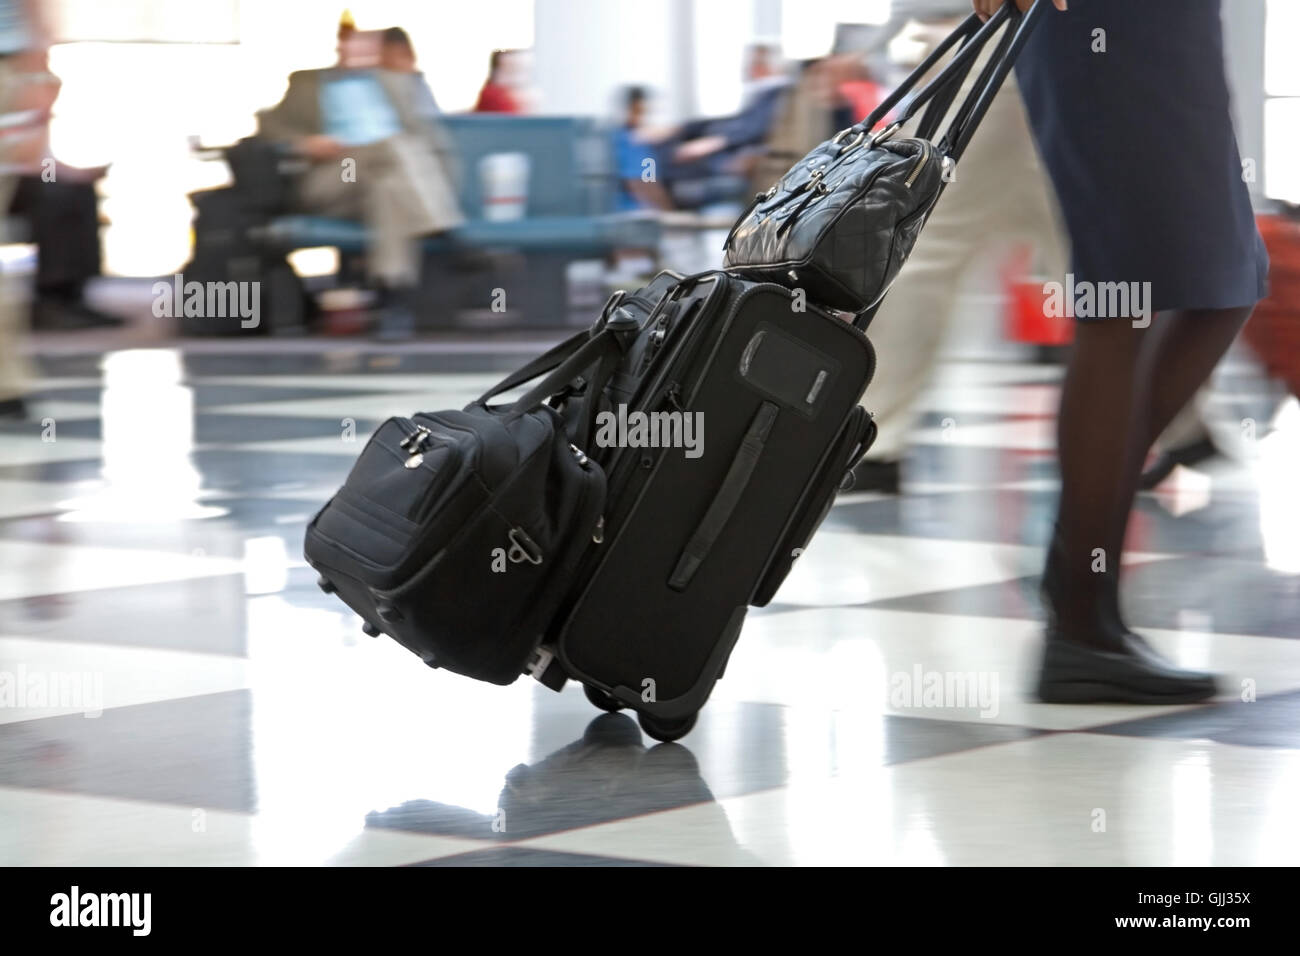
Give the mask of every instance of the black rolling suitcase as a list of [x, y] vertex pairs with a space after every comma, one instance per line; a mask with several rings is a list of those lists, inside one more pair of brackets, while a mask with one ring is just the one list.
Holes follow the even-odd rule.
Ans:
[[[769, 602], [825, 516], [842, 481], [874, 439], [875, 425], [859, 403], [876, 367], [866, 328], [1044, 4], [1023, 16], [1006, 6], [985, 24], [972, 16], [869, 118], [813, 151], [744, 214], [726, 241], [729, 269], [686, 277], [664, 272], [641, 291], [614, 296], [590, 332], [579, 333], [507, 378], [466, 409], [389, 420], [366, 447], [346, 485], [312, 520], [304, 551], [323, 583], [363, 616], [370, 634], [387, 633], [432, 665], [503, 684], [526, 672], [554, 690], [576, 678], [599, 708], [633, 708], [651, 737], [671, 741], [689, 732], [735, 646], [748, 607]], [[953, 109], [960, 87], [983, 47], [1006, 27], [968, 97]], [[543, 379], [513, 404], [491, 405], [493, 399], [543, 375]], [[900, 124], [924, 108], [916, 137], [896, 137]], [[904, 97], [953, 50], [951, 62], [905, 102]], [[514, 568], [498, 574], [487, 555], [506, 552]], [[897, 106], [897, 120], [878, 133], [873, 128]], [[940, 122], [951, 115], [945, 132], [932, 143]]]
[[722, 671], [749, 606], [768, 603], [820, 522], [844, 478], [874, 438], [874, 424], [858, 402], [873, 373], [876, 359], [867, 338], [843, 317], [803, 303], [795, 291], [714, 271], [674, 282], [644, 322], [640, 340], [659, 351], [650, 355], [632, 353], [624, 363], [625, 392], [614, 381], [606, 391], [605, 422], [649, 420], [651, 415], [676, 416], [683, 435], [693, 423], [693, 447], [653, 447], [631, 441], [587, 450], [607, 471], [608, 494], [602, 529], [575, 574], [575, 588], [541, 651], [558, 661], [558, 673], [582, 681], [599, 707], [634, 707], [650, 735], [669, 740], [686, 733]]

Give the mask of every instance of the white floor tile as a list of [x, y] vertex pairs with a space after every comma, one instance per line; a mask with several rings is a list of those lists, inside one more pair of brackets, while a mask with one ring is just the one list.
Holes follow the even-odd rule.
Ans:
[[712, 865], [1067, 865], [1142, 866], [1241, 865], [1292, 865], [1300, 855], [1300, 829], [1293, 811], [1300, 794], [1300, 753], [1182, 741], [1072, 734], [1033, 739], [867, 771], [858, 776], [802, 780], [789, 787], [526, 841], [527, 846], [667, 862]]
[[108, 709], [239, 689], [249, 686], [249, 662], [239, 657], [131, 646], [0, 636], [0, 724], [67, 714], [82, 714], [91, 721]]
[[482, 847], [478, 841], [363, 828], [359, 820], [329, 828], [297, 826], [291, 818], [280, 819], [212, 810], [0, 786], [0, 866], [309, 866], [324, 865], [387, 866], [409, 864]]
[[[714, 700], [763, 701], [811, 711], [839, 710], [867, 715], [889, 713], [919, 718], [981, 722], [1057, 730], [1084, 728], [1183, 709], [1136, 705], [1046, 705], [1032, 699], [1042, 638], [1042, 624], [1025, 620], [871, 609], [838, 608], [751, 615], [713, 696]], [[1258, 696], [1300, 690], [1300, 642], [1253, 636], [1226, 635], [1192, 631], [1143, 630], [1155, 645], [1179, 664], [1222, 674], [1223, 700], [1239, 699], [1246, 680]], [[932, 673], [954, 682], [953, 694], [938, 707], [922, 693]], [[957, 682], [966, 696], [956, 696]]]
[[242, 563], [231, 559], [142, 549], [97, 547], [68, 544], [50, 544], [26, 541], [0, 540], [0, 565], [6, 569], [0, 580], [0, 600], [31, 596], [180, 580], [241, 571]]

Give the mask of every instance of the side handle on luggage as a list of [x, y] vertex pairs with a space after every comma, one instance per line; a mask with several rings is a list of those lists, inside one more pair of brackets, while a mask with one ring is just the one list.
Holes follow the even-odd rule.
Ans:
[[754, 473], [779, 410], [777, 403], [765, 401], [758, 410], [722, 483], [699, 525], [684, 549], [668, 582], [668, 586], [675, 591], [684, 591], [712, 548], [739, 502]]

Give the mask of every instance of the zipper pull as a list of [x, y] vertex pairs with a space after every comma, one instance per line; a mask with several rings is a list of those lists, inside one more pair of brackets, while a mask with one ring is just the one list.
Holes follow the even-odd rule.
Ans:
[[813, 200], [830, 191], [821, 178], [822, 174], [817, 173], [806, 196], [796, 208], [781, 224], [776, 231], [776, 236], [781, 237], [791, 228], [802, 213]]
[[599, 517], [593, 532], [592, 539], [593, 543], [598, 544], [603, 543], [604, 537], [605, 518], [603, 514]]
[[687, 411], [682, 403], [678, 384], [673, 382], [665, 395], [665, 401], [671, 406], [674, 411], [683, 413]]
[[432, 432], [424, 426], [417, 424], [415, 433], [407, 436], [399, 445], [407, 451], [409, 458], [403, 463], [406, 469], [414, 470], [422, 464], [424, 459], [423, 452], [427, 444], [432, 437]]
[[424, 426], [418, 424], [414, 433], [406, 436], [400, 443], [400, 447], [406, 450], [411, 454], [416, 454], [422, 451], [425, 444], [431, 438], [432, 434], [430, 430]]
[[774, 184], [766, 193], [758, 192], [740, 217], [735, 220], [722, 246], [724, 252], [729, 250], [732, 240], [742, 224], [765, 198], [771, 198], [777, 188]]

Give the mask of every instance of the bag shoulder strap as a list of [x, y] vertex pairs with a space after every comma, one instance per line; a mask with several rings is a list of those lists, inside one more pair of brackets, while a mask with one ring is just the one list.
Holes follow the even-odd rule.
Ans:
[[579, 424], [574, 438], [579, 447], [585, 448], [590, 435], [600, 398], [609, 379], [616, 369], [638, 329], [634, 319], [620, 320], [617, 314], [595, 334], [578, 343], [576, 348], [571, 347], [581, 336], [574, 336], [504, 380], [477, 400], [476, 404], [484, 406], [492, 397], [527, 381], [521, 376], [532, 367], [535, 376], [558, 355], [568, 352], [544, 378], [516, 400], [500, 408], [506, 422], [514, 421], [538, 407], [550, 397], [563, 389], [594, 365], [596, 369], [579, 396], [570, 399], [579, 403]]
[[495, 397], [511, 390], [557, 367], [582, 347], [583, 343], [589, 340], [591, 336], [588, 330], [584, 330], [566, 339], [532, 360], [499, 382], [477, 400], [478, 403], [485, 403]]
[[476, 401], [481, 404], [556, 368], [582, 347], [584, 343], [593, 338], [602, 330], [612, 314], [626, 297], [626, 293], [621, 290], [611, 295], [602, 310], [600, 317], [593, 326], [573, 335], [549, 349], [500, 381]]

